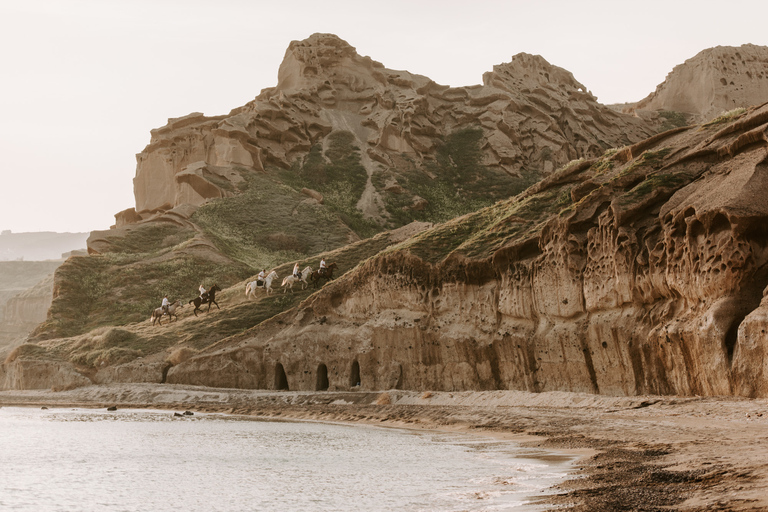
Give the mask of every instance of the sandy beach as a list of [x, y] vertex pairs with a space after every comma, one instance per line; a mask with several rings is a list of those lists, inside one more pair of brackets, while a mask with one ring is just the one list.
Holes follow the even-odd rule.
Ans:
[[168, 385], [120, 384], [79, 388], [61, 392], [41, 390], [0, 392], [0, 406], [152, 408], [242, 414], [258, 417], [366, 424], [404, 428], [461, 431], [503, 436], [524, 445], [581, 454], [576, 477], [560, 487], [561, 494], [545, 498], [552, 509], [590, 511], [637, 510], [768, 510], [768, 400], [658, 396], [614, 397], [558, 392], [536, 394], [512, 391], [462, 392], [415, 392], [395, 390], [384, 392], [274, 392]]

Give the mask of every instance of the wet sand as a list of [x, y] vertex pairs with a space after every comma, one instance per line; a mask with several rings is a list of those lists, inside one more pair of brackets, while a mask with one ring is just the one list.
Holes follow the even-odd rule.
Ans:
[[609, 397], [566, 392], [530, 393], [511, 391], [462, 392], [415, 392], [395, 390], [386, 392], [277, 392], [143, 384], [118, 384], [80, 388], [61, 392], [41, 390], [0, 392], [0, 406], [158, 408], [178, 411], [217, 412], [251, 415], [255, 417], [369, 424], [405, 428], [473, 432], [504, 437], [526, 446], [581, 453], [576, 477], [560, 485], [561, 494], [544, 498], [551, 509], [586, 511], [726, 510], [731, 511], [768, 510], [768, 400], [685, 397]]

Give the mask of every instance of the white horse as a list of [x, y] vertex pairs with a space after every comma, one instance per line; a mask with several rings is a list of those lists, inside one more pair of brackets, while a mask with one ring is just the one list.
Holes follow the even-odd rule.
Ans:
[[302, 284], [302, 290], [306, 289], [308, 276], [312, 273], [312, 269], [309, 265], [300, 273], [300, 280], [298, 279], [292, 274], [283, 279], [281, 287], [282, 285], [285, 294], [289, 288], [293, 292], [292, 287], [295, 282], [300, 281]]
[[278, 278], [278, 274], [273, 269], [266, 277], [263, 281], [261, 285], [258, 284], [260, 280], [257, 279], [246, 284], [245, 294], [247, 298], [255, 298], [257, 288], [261, 288], [265, 289], [268, 296], [272, 291], [271, 285], [273, 280]]
[[[174, 317], [178, 318], [175, 312], [177, 308], [183, 307], [180, 300], [178, 300], [168, 305], [167, 312], [168, 317], [169, 315], [169, 322], [172, 321]], [[152, 320], [152, 325], [154, 325], [156, 321], [161, 326], [161, 319], [165, 313], [162, 307], [158, 307], [153, 311], [150, 319]]]

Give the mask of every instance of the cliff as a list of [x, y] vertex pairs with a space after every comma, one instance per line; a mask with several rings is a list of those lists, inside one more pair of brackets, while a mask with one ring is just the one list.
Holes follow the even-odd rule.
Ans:
[[721, 113], [762, 103], [768, 99], [768, 47], [748, 44], [738, 47], [726, 47], [720, 46], [704, 50], [673, 69], [653, 93], [632, 107], [629, 111], [674, 111], [688, 115], [696, 122], [708, 121]]
[[262, 91], [253, 101], [222, 116], [208, 117], [198, 113], [170, 120], [166, 126], [152, 130], [150, 144], [138, 155], [134, 191], [137, 207], [117, 214], [117, 227], [134, 223], [183, 204], [201, 205], [207, 199], [233, 196], [244, 175], [275, 169], [298, 170], [307, 164], [314, 146], [327, 150], [331, 133], [350, 132], [364, 171], [355, 206], [366, 217], [385, 227], [397, 227], [408, 222], [389, 222], [396, 208], [387, 204], [389, 196], [406, 193], [405, 205], [419, 203], [418, 189], [407, 184], [414, 171], [427, 170], [429, 162], [435, 162], [446, 137], [467, 127], [480, 130], [480, 163], [496, 177], [518, 179], [518, 191], [533, 180], [576, 158], [597, 156], [610, 147], [636, 142], [652, 134], [652, 129], [637, 118], [620, 114], [602, 105], [567, 71], [552, 65], [540, 56], [520, 54], [484, 75], [482, 86], [452, 88], [439, 85], [422, 75], [389, 69], [368, 57], [359, 56], [351, 45], [331, 34], [314, 34], [305, 40], [291, 42], [279, 68], [277, 86]]
[[[56, 273], [48, 319], [0, 365], [0, 382], [6, 388], [49, 387], [63, 389], [91, 382], [162, 382], [223, 387], [305, 390], [354, 389], [575, 391], [619, 395], [656, 394], [767, 396], [764, 356], [768, 249], [765, 199], [768, 111], [766, 104], [731, 112], [705, 124], [681, 127], [644, 138], [652, 130], [641, 120], [616, 113], [600, 105], [568, 72], [550, 65], [540, 57], [521, 54], [485, 75], [483, 86], [451, 89], [412, 73], [387, 70], [334, 36], [317, 34], [288, 48], [276, 88], [264, 90], [253, 102], [217, 119], [192, 114], [155, 131], [137, 166], [137, 209], [118, 214], [118, 228], [91, 234], [88, 257], [71, 258]], [[243, 296], [244, 287], [262, 267], [286, 276], [294, 262], [315, 267], [321, 256], [338, 265], [337, 278], [316, 292], [311, 288], [277, 296], [262, 291], [255, 300]], [[222, 307], [198, 314], [183, 310], [180, 321], [152, 327], [146, 320], [165, 293], [185, 304], [200, 283], [220, 285]]]
[[676, 129], [594, 159], [572, 163], [515, 198], [433, 228], [372, 259], [309, 298], [297, 308], [259, 326], [252, 335], [190, 359], [168, 370], [167, 382], [217, 386], [277, 389], [410, 389], [461, 390], [512, 389], [535, 391], [565, 390], [616, 395], [652, 394], [768, 396], [766, 337], [768, 305], [762, 297], [768, 283], [768, 204], [762, 191], [768, 186], [768, 105], [715, 124]]

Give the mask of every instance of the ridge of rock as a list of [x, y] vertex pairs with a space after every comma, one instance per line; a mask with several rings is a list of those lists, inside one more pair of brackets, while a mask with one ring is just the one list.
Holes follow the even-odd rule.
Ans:
[[655, 111], [674, 111], [692, 115], [695, 121], [700, 122], [709, 120], [720, 114], [737, 108], [760, 104], [768, 100], [768, 47], [748, 44], [739, 47], [719, 46], [701, 51], [697, 55], [674, 67], [663, 82], [657, 86], [655, 91], [632, 107], [630, 111], [650, 110]]
[[118, 225], [147, 218], [185, 203], [194, 205], [229, 194], [226, 183], [235, 183], [245, 173], [261, 173], [270, 168], [289, 169], [307, 156], [313, 146], [326, 143], [331, 132], [352, 132], [370, 182], [358, 208], [369, 218], [381, 220], [389, 216], [380, 205], [385, 190], [377, 186], [377, 176], [398, 171], [409, 161], [419, 169], [434, 160], [444, 138], [461, 129], [474, 128], [482, 130], [481, 148], [482, 164], [493, 172], [517, 178], [525, 174], [537, 179], [573, 159], [598, 156], [609, 148], [634, 143], [654, 133], [652, 127], [638, 118], [621, 114], [602, 105], [567, 71], [549, 64], [541, 57], [521, 53], [483, 76], [484, 85], [453, 88], [437, 84], [426, 77], [406, 71], [389, 70], [369, 57], [359, 56], [353, 47], [333, 34], [315, 34], [304, 40], [291, 42], [279, 69], [277, 86], [263, 90], [254, 100], [224, 116], [207, 117], [198, 113], [170, 120], [166, 126], [153, 130], [149, 145], [138, 155], [134, 187], [136, 206], [134, 212], [121, 212]]

